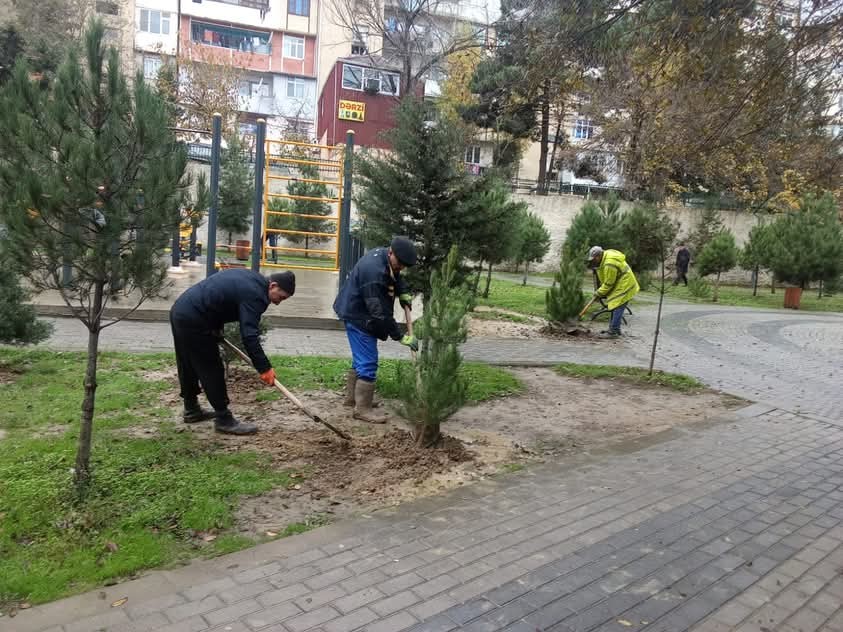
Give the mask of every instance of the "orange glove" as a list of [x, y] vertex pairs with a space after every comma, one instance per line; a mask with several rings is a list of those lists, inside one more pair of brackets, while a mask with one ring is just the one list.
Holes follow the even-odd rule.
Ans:
[[276, 375], [274, 370], [275, 369], [271, 368], [260, 375], [260, 379], [265, 383], [270, 386], [274, 385], [276, 379]]

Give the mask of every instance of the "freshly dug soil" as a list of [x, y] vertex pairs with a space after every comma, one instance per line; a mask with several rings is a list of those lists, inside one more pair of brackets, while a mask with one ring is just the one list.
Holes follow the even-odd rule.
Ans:
[[579, 342], [593, 342], [603, 344], [610, 344], [617, 341], [600, 339], [596, 336], [600, 331], [606, 329], [606, 322], [579, 322], [573, 321], [560, 328], [553, 328], [545, 319], [532, 316], [527, 316], [506, 310], [477, 307], [475, 312], [494, 312], [517, 315], [523, 318], [527, 318], [528, 322], [518, 323], [502, 319], [487, 319], [470, 316], [468, 322], [469, 338], [548, 339], [562, 340], [575, 339]]
[[656, 387], [632, 385], [621, 381], [568, 378], [543, 368], [511, 369], [525, 385], [524, 394], [465, 407], [443, 425], [445, 435], [433, 449], [416, 448], [404, 422], [394, 414], [387, 425], [370, 425], [352, 419], [350, 409], [342, 406], [342, 394], [326, 391], [295, 393], [313, 410], [354, 437], [348, 443], [305, 416], [283, 397], [272, 401], [257, 401], [273, 392], [261, 384], [255, 372], [233, 365], [228, 387], [232, 410], [239, 418], [259, 424], [260, 432], [248, 438], [215, 434], [211, 422], [185, 426], [180, 424], [180, 402], [176, 388], [164, 397], [181, 427], [224, 452], [257, 451], [269, 455], [274, 466], [291, 474], [292, 484], [256, 498], [244, 498], [237, 515], [237, 527], [241, 533], [257, 536], [282, 533], [292, 523], [321, 524], [342, 517], [400, 503], [416, 497], [435, 494], [500, 471], [504, 464], [590, 452], [722, 414], [744, 402], [710, 391], [686, 394]]

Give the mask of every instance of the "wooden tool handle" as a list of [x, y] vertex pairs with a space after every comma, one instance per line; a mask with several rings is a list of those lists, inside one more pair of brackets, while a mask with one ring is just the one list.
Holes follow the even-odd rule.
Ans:
[[[303, 412], [314, 421], [323, 425], [342, 438], [349, 441], [351, 440], [351, 436], [329, 423], [313, 412], [301, 402], [298, 398], [276, 379], [273, 384], [278, 390]], [[223, 337], [223, 342], [227, 348], [232, 351], [248, 364], [253, 366], [250, 357], [228, 340]]]
[[583, 317], [594, 302], [596, 299], [596, 297], [592, 297], [587, 303], [583, 309], [580, 313], [578, 317], [580, 319], [584, 318]]

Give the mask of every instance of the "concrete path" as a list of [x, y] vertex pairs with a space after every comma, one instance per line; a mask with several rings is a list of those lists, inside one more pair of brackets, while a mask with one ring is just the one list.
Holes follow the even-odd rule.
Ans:
[[[152, 572], [141, 579], [22, 612], [15, 619], [0, 619], [1, 632], [183, 631], [272, 632], [496, 632], [684, 631], [705, 632], [843, 632], [843, 367], [843, 318], [838, 315], [816, 315], [669, 305], [657, 365], [687, 372], [731, 393], [763, 400], [729, 417], [619, 446], [599, 456], [575, 458], [484, 481], [452, 492], [176, 570]], [[605, 345], [544, 341], [471, 340], [464, 349], [469, 358], [494, 362], [578, 360], [587, 362], [644, 363], [653, 317], [647, 309], [637, 312], [624, 341]], [[345, 342], [338, 332], [273, 331], [268, 345], [274, 352], [346, 355]], [[157, 324], [127, 323], [107, 334], [103, 344], [110, 349], [169, 348], [169, 333]], [[52, 344], [74, 348], [79, 331], [62, 322]], [[404, 350], [393, 344], [383, 351], [399, 355]], [[125, 596], [129, 601], [114, 609], [109, 604]]]

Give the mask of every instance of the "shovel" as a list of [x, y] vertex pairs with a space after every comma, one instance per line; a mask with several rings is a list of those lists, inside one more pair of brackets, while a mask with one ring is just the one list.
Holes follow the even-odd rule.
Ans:
[[[303, 412], [314, 421], [323, 425], [342, 438], [351, 442], [351, 436], [326, 421], [307, 407], [291, 392], [276, 379], [274, 385], [278, 390]], [[252, 365], [250, 358], [242, 351], [228, 340], [223, 338], [222, 342], [226, 347], [237, 355], [248, 364]]]
[[581, 321], [588, 310], [595, 301], [597, 297], [593, 296], [587, 303], [585, 306], [581, 311], [578, 316], [578, 320], [580, 320]]

